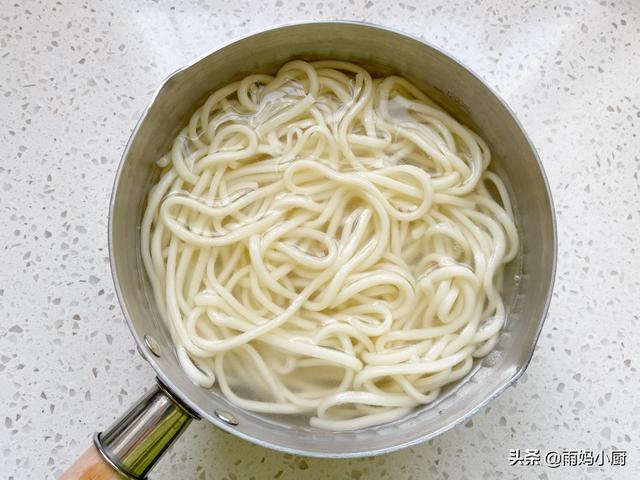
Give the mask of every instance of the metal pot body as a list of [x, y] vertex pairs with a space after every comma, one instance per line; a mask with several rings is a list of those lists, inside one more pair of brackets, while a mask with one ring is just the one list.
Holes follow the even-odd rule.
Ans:
[[[227, 44], [171, 75], [159, 89], [134, 130], [119, 167], [111, 201], [109, 228], [110, 259], [115, 286], [126, 319], [142, 353], [152, 366], [163, 383], [186, 408], [219, 427], [254, 443], [286, 452], [319, 457], [353, 457], [385, 453], [427, 440], [463, 421], [495, 397], [523, 373], [531, 358], [550, 300], [555, 270], [556, 238], [553, 205], [543, 170], [534, 148], [513, 114], [499, 97], [474, 74], [440, 50], [409, 36], [373, 25], [348, 22], [320, 22], [289, 25], [270, 29]], [[142, 264], [139, 229], [148, 191], [153, 182], [154, 162], [169, 150], [172, 140], [191, 115], [213, 90], [250, 73], [274, 73], [278, 66], [294, 58], [309, 60], [338, 59], [356, 62], [379, 74], [399, 73], [429, 93], [456, 117], [477, 131], [491, 146], [496, 169], [507, 181], [515, 208], [521, 243], [521, 257], [507, 269], [504, 295], [509, 306], [507, 323], [494, 352], [480, 362], [464, 380], [444, 391], [436, 403], [418, 409], [403, 419], [384, 425], [351, 432], [331, 432], [310, 428], [305, 418], [258, 415], [232, 405], [214, 389], [208, 390], [195, 385], [182, 372], [168, 331], [156, 309], [151, 289]]]

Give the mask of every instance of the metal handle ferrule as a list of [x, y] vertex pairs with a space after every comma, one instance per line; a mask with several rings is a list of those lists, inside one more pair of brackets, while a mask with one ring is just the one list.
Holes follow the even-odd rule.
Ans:
[[189, 410], [179, 402], [167, 388], [158, 381], [157, 385], [143, 396], [136, 404], [105, 431], [97, 433], [94, 437], [94, 442], [97, 449], [109, 464], [121, 474], [127, 478], [137, 480], [144, 480], [147, 474], [167, 450], [182, 433], [194, 418], [198, 419], [197, 415]]

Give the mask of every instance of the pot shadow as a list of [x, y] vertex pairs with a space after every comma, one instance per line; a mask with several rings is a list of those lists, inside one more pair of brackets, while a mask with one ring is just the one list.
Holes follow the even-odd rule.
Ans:
[[[213, 480], [261, 480], [265, 479], [294, 480], [304, 479], [315, 480], [326, 479], [365, 480], [371, 479], [390, 480], [417, 478], [436, 466], [442, 451], [442, 439], [448, 444], [445, 433], [439, 440], [428, 442], [420, 446], [381, 456], [350, 459], [328, 459], [305, 457], [279, 452], [256, 445], [218, 429], [205, 421], [200, 421], [191, 426], [185, 434], [153, 473], [154, 478]], [[446, 447], [453, 448], [453, 444]]]

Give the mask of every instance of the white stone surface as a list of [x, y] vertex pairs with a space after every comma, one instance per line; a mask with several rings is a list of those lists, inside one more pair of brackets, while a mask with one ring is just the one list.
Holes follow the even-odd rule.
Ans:
[[[424, 445], [378, 458], [339, 461], [297, 458], [250, 445], [201, 422], [190, 429], [152, 475], [155, 479], [414, 479], [580, 478], [640, 479], [640, 333], [640, 246], [637, 239], [640, 228], [640, 3], [632, 1], [485, 1], [449, 0], [434, 2], [356, 0], [340, 1], [157, 1], [3, 0], [0, 4], [0, 392], [0, 478], [55, 478], [89, 443], [92, 432], [108, 424], [153, 381], [152, 372], [136, 352], [114, 295], [107, 257], [108, 200], [115, 168], [135, 121], [163, 76], [227, 39], [274, 24], [301, 19], [359, 19], [391, 26], [433, 42], [467, 64], [500, 92], [520, 118], [542, 157], [555, 196], [559, 233], [559, 264], [553, 303], [531, 366], [520, 382], [466, 423]], [[509, 448], [568, 449], [627, 449], [627, 467], [509, 467]]]

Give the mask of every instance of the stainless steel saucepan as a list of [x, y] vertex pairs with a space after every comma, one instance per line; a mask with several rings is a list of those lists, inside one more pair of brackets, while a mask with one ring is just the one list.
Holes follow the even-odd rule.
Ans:
[[[262, 446], [296, 454], [320, 457], [359, 457], [389, 452], [425, 441], [462, 422], [494, 398], [522, 374], [530, 361], [552, 294], [556, 260], [556, 231], [552, 200], [543, 169], [532, 144], [509, 108], [482, 80], [445, 53], [415, 38], [379, 26], [349, 22], [298, 23], [274, 28], [226, 44], [171, 75], [158, 90], [132, 134], [117, 173], [110, 206], [109, 239], [111, 266], [117, 295], [140, 352], [156, 372], [159, 383], [111, 427], [95, 436], [95, 443], [62, 478], [143, 478], [193, 419], [205, 419], [217, 427]], [[515, 207], [517, 227], [521, 238], [521, 257], [507, 269], [504, 295], [509, 306], [507, 323], [494, 352], [482, 359], [464, 380], [446, 389], [436, 403], [422, 407], [396, 422], [350, 432], [331, 432], [310, 428], [305, 419], [254, 414], [232, 405], [215, 390], [200, 388], [189, 380], [180, 367], [170, 336], [157, 311], [141, 260], [139, 231], [145, 200], [153, 179], [153, 163], [169, 150], [173, 138], [212, 90], [253, 72], [274, 73], [278, 66], [292, 59], [340, 59], [355, 62], [381, 74], [400, 73], [425, 90], [460, 120], [474, 129], [487, 140], [493, 152], [496, 169], [506, 178]]]

